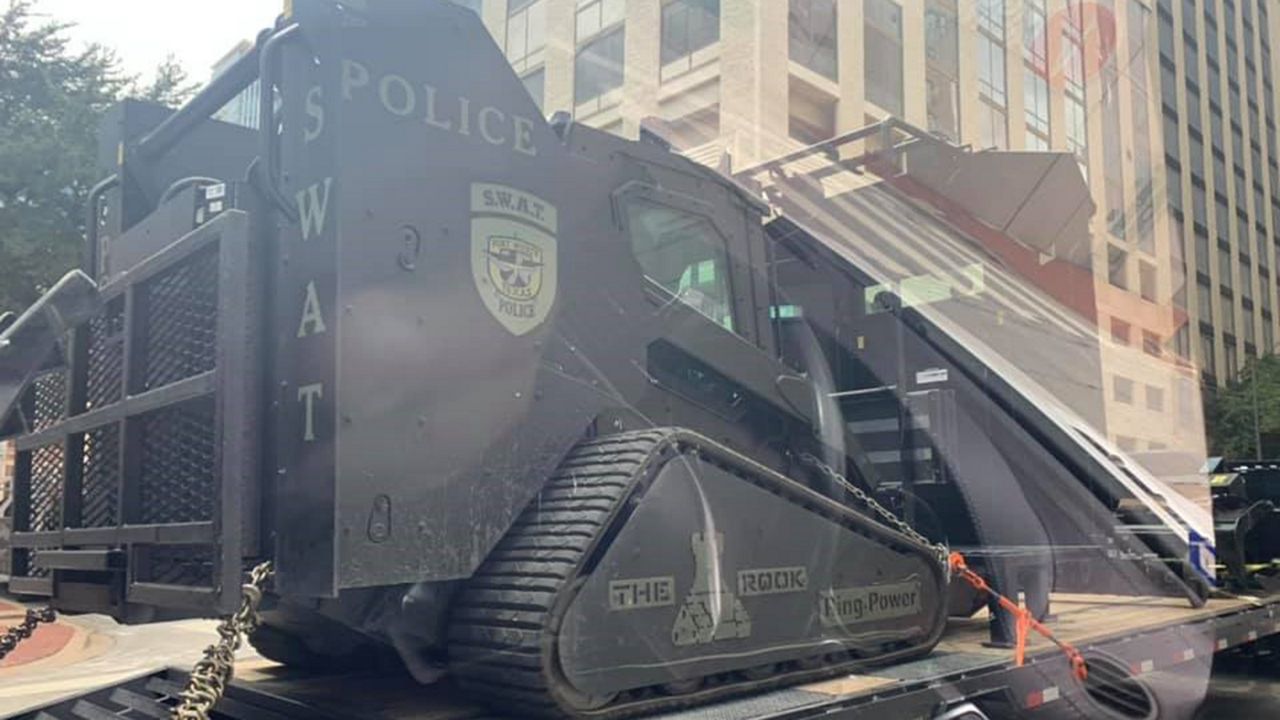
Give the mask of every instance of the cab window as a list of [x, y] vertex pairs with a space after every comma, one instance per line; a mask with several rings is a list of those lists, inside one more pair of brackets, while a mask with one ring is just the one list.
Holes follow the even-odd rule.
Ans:
[[734, 330], [731, 293], [725, 240], [705, 217], [643, 201], [633, 201], [627, 204], [627, 219], [632, 249], [646, 276], [680, 301], [726, 329]]

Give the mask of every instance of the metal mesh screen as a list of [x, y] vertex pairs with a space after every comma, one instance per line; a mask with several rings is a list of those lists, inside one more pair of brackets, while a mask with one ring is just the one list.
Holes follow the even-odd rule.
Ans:
[[33, 397], [33, 411], [30, 420], [33, 432], [49, 428], [65, 418], [66, 402], [66, 377], [65, 372], [58, 370], [41, 375], [32, 383], [30, 391]]
[[120, 477], [120, 465], [119, 424], [111, 424], [84, 434], [81, 518], [80, 527], [105, 527], [117, 525], [119, 518], [118, 484]]
[[120, 400], [122, 395], [124, 309], [122, 299], [108, 305], [104, 313], [91, 320], [87, 325], [88, 361], [86, 380], [86, 410], [99, 408]]
[[155, 411], [140, 418], [142, 452], [139, 500], [141, 521], [145, 523], [174, 523], [212, 520], [213, 513], [216, 474], [214, 408], [213, 399], [206, 397], [177, 406]]
[[159, 545], [148, 548], [146, 553], [147, 561], [139, 565], [138, 569], [140, 581], [187, 586], [212, 586], [214, 578], [214, 556], [213, 547], [206, 545]]
[[59, 443], [53, 443], [31, 451], [31, 465], [29, 483], [29, 508], [27, 522], [27, 529], [34, 532], [58, 530], [62, 524], [62, 497], [64, 461], [63, 446]]
[[218, 300], [218, 257], [216, 246], [200, 252], [148, 283], [145, 290], [144, 323], [146, 335], [144, 380], [146, 389], [159, 387], [213, 369], [215, 365], [215, 349]]
[[38, 558], [38, 551], [34, 549], [15, 549], [13, 575], [19, 577], [45, 577], [49, 576], [49, 570], [39, 565]]

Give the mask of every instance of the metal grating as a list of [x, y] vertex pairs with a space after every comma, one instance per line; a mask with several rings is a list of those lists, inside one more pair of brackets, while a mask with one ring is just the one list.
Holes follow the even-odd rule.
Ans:
[[118, 424], [110, 424], [84, 434], [81, 518], [80, 526], [88, 528], [115, 526], [119, 520], [118, 486], [120, 477], [120, 436]]
[[173, 523], [211, 520], [213, 516], [216, 466], [215, 447], [216, 436], [214, 403], [210, 396], [153, 412], [139, 418], [142, 450], [139, 496], [139, 515], [142, 523]]
[[124, 317], [123, 300], [119, 299], [110, 304], [102, 314], [89, 321], [87, 325], [88, 363], [86, 382], [86, 410], [100, 408], [120, 400], [122, 396], [123, 351], [124, 337]]
[[50, 572], [47, 568], [41, 566], [38, 561], [38, 550], [32, 549], [16, 548], [14, 552], [14, 564], [13, 573], [15, 577], [26, 577], [39, 578], [48, 577]]
[[36, 432], [49, 428], [65, 418], [66, 404], [66, 375], [64, 371], [58, 370], [39, 375], [31, 385], [32, 405], [31, 430]]
[[29, 510], [25, 528], [15, 528], [35, 532], [59, 530], [62, 524], [62, 500], [64, 460], [63, 446], [59, 443], [53, 443], [31, 451], [31, 463], [28, 487], [29, 493]]
[[202, 587], [212, 587], [214, 583], [214, 556], [213, 547], [208, 545], [156, 545], [146, 549], [147, 560], [139, 566], [137, 579], [141, 581], [175, 585]]
[[195, 255], [151, 281], [145, 288], [144, 321], [145, 331], [145, 356], [144, 389], [156, 388], [215, 368], [215, 350], [218, 301], [218, 254], [215, 246]]

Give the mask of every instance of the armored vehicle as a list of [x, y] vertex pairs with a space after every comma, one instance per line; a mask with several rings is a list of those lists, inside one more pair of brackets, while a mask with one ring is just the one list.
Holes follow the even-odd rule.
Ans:
[[[997, 387], [965, 338], [897, 300], [836, 241], [775, 216], [759, 188], [685, 159], [655, 140], [628, 141], [558, 116], [545, 120], [474, 15], [449, 3], [296, 0], [254, 50], [179, 111], [126, 102], [109, 118], [101, 147], [108, 178], [92, 191], [85, 263], [0, 335], [0, 433], [18, 441], [12, 588], [71, 612], [107, 612], [129, 622], [234, 610], [245, 569], [270, 559], [276, 572], [253, 643], [266, 656], [296, 665], [331, 666], [393, 656], [424, 682], [446, 670], [463, 689], [518, 714], [607, 718], [651, 712], [923, 655], [940, 639], [950, 610], [967, 616], [984, 600], [950, 598], [943, 542], [983, 545], [1020, 483], [1056, 483], [1065, 518], [1031, 534], [1024, 563], [989, 563], [1002, 590], [1023, 590], [1042, 616], [1053, 580], [1050, 541], [1073, 534], [1091, 539], [1117, 584], [1197, 595], [1179, 515], [1089, 437], [1053, 419], [1054, 406], [1012, 380]], [[911, 429], [911, 413], [949, 417], [967, 461], [945, 459], [939, 434], [919, 438], [939, 459], [923, 476], [901, 463], [887, 482], [872, 443], [877, 418]], [[1146, 501], [1172, 530], [1147, 541], [1128, 535], [1102, 548], [1118, 497]], [[237, 95], [258, 103], [254, 129], [207, 119]], [[913, 518], [949, 511], [921, 533], [882, 506]], [[893, 373], [948, 391], [918, 396]]]

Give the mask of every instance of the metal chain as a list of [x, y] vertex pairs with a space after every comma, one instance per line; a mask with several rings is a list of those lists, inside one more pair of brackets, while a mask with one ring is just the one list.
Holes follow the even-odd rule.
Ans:
[[4, 660], [7, 655], [13, 651], [25, 640], [31, 637], [41, 623], [53, 623], [56, 618], [56, 612], [51, 608], [47, 607], [40, 609], [27, 609], [24, 621], [4, 632], [0, 637], [0, 661]]
[[867, 506], [887, 524], [920, 544], [930, 548], [938, 555], [940, 562], [947, 567], [950, 550], [944, 543], [934, 543], [859, 487], [837, 472], [826, 463], [810, 453], [804, 453], [801, 457], [802, 462], [813, 466], [830, 479], [836, 482], [859, 501]]
[[266, 583], [273, 575], [272, 562], [266, 561], [251, 569], [248, 583], [242, 586], [241, 603], [237, 611], [223, 620], [216, 629], [220, 639], [205, 649], [203, 657], [193, 667], [186, 686], [179, 695], [181, 701], [172, 714], [173, 720], [208, 720], [209, 714], [223, 695], [233, 676], [235, 654], [244, 640], [256, 630], [260, 621], [258, 610]]

